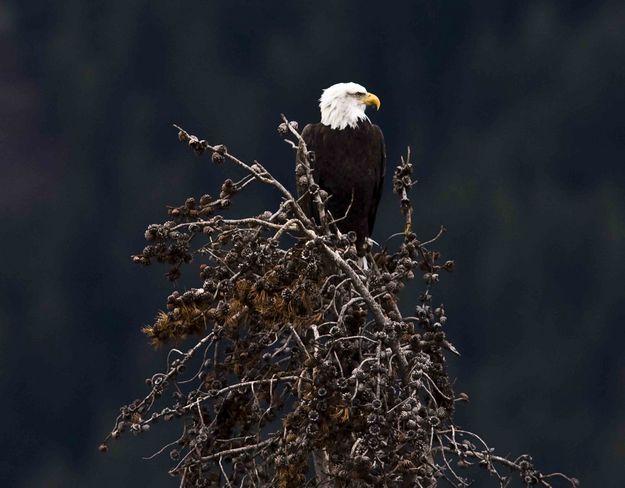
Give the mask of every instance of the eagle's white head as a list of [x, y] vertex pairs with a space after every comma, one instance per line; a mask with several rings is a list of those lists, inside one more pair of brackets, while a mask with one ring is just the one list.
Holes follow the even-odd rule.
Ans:
[[348, 83], [337, 83], [324, 90], [320, 99], [321, 123], [335, 129], [343, 130], [347, 127], [355, 128], [360, 120], [369, 120], [365, 113], [365, 109], [367, 105], [375, 105], [379, 111], [380, 101], [377, 96], [369, 92], [362, 86], [356, 83], [350, 82]]

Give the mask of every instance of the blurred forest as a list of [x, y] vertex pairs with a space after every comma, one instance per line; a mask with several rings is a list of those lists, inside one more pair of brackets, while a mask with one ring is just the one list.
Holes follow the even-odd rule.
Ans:
[[[224, 176], [204, 159], [196, 160], [177, 142], [173, 122], [214, 143], [223, 143], [245, 160], [258, 159], [293, 188], [293, 153], [275, 133], [281, 111], [302, 124], [319, 119], [317, 102], [321, 89], [339, 81], [357, 81], [382, 98], [382, 109], [370, 116], [385, 132], [390, 166], [410, 144], [419, 182], [414, 193], [416, 232], [425, 240], [443, 223], [449, 230], [440, 244], [458, 268], [436, 291], [450, 318], [447, 332], [463, 355], [453, 365], [457, 391], [468, 391], [472, 401], [458, 409], [457, 421], [481, 434], [504, 454], [532, 453], [538, 467], [579, 477], [583, 486], [624, 486], [622, 460], [625, 455], [625, 285], [625, 123], [624, 2], [585, 1], [375, 2], [344, 0], [328, 2], [192, 1], [178, 4], [165, 0], [32, 2], [0, 3], [0, 219], [3, 231], [0, 282], [0, 412], [4, 422], [0, 477], [3, 486], [36, 487], [178, 486], [165, 474], [169, 459], [142, 460], [168, 439], [167, 429], [114, 444], [106, 457], [96, 451], [120, 405], [144, 393], [143, 378], [164, 365], [165, 350], [154, 351], [139, 331], [163, 305], [169, 286], [160, 267], [138, 268], [128, 256], [142, 249], [144, 227], [163, 218], [165, 205], [180, 205], [186, 196], [214, 192]], [[401, 217], [388, 183], [374, 236], [381, 239], [401, 228]], [[280, 196], [260, 189], [255, 199], [237, 200], [233, 213], [258, 213]]]

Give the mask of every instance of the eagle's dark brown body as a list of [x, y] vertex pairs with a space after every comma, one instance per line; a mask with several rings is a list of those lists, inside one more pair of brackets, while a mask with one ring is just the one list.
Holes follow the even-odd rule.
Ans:
[[[359, 122], [355, 128], [333, 129], [320, 123], [307, 125], [301, 133], [309, 151], [314, 151], [315, 157], [312, 163], [313, 177], [320, 187], [331, 195], [326, 207], [335, 219], [343, 219], [336, 223], [340, 231], [344, 233], [351, 231], [356, 232], [358, 255], [364, 255], [364, 244], [366, 239], [372, 232], [381, 195], [386, 163], [385, 147], [383, 135], [379, 127], [366, 120]], [[317, 217], [309, 199], [303, 198], [304, 209], [309, 217]], [[302, 189], [298, 186], [298, 190], [301, 194]]]

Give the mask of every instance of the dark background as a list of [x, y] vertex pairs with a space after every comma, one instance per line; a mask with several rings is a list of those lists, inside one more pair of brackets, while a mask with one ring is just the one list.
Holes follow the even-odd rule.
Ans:
[[[531, 452], [540, 468], [580, 477], [584, 486], [623, 486], [625, 446], [625, 331], [625, 199], [624, 86], [625, 6], [624, 2], [528, 1], [308, 2], [174, 2], [163, 0], [89, 2], [72, 0], [56, 3], [11, 1], [0, 4], [0, 209], [2, 262], [0, 280], [1, 485], [21, 487], [179, 486], [165, 474], [170, 459], [140, 460], [174, 435], [160, 429], [141, 439], [125, 437], [104, 457], [96, 447], [110, 429], [119, 406], [145, 393], [144, 378], [164, 364], [165, 351], [152, 351], [139, 328], [150, 322], [170, 289], [160, 268], [139, 268], [128, 257], [143, 248], [143, 228], [164, 218], [165, 205], [180, 204], [186, 196], [214, 192], [229, 168], [219, 170], [180, 145], [170, 124], [176, 122], [213, 143], [224, 143], [244, 160], [258, 159], [292, 186], [293, 154], [275, 133], [281, 111], [302, 124], [319, 119], [317, 102], [321, 89], [339, 81], [357, 81], [382, 98], [382, 110], [369, 115], [385, 130], [390, 166], [411, 145], [419, 181], [414, 192], [416, 230], [422, 239], [431, 237], [442, 223], [450, 230], [440, 244], [446, 258], [456, 259], [457, 269], [434, 293], [449, 311], [448, 332], [464, 356], [452, 362], [457, 391], [468, 391], [472, 402], [459, 408], [457, 421], [482, 435], [504, 455]], [[401, 218], [388, 183], [374, 238], [400, 230]], [[276, 204], [278, 195], [260, 190], [238, 201], [233, 211], [257, 213]]]

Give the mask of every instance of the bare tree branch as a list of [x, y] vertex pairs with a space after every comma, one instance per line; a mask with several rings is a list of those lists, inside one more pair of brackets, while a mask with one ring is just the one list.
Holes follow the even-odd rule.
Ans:
[[[446, 365], [447, 352], [458, 353], [446, 335], [447, 314], [443, 306], [434, 306], [432, 292], [443, 272], [453, 271], [454, 263], [429, 248], [445, 233], [443, 226], [435, 237], [420, 242], [414, 231], [410, 191], [414, 185], [409, 150], [394, 171], [393, 188], [399, 199], [404, 228], [385, 244], [373, 258], [376, 264], [369, 272], [358, 268], [355, 243], [333, 231], [335, 222], [325, 208], [328, 197], [314, 181], [310, 153], [294, 122], [283, 116], [279, 130], [296, 154], [296, 178], [303, 178], [304, 194], [298, 199], [259, 162], [247, 163], [230, 153], [224, 145], [211, 145], [177, 126], [179, 139], [199, 154], [210, 153], [213, 164], [229, 163], [245, 172], [243, 178], [224, 180], [217, 197], [188, 198], [181, 206], [168, 208], [168, 221], [147, 226], [145, 248], [132, 259], [139, 264], [163, 263], [170, 267], [167, 277], [174, 282], [191, 266], [200, 280], [197, 287], [172, 291], [153, 323], [143, 330], [155, 346], [169, 347], [165, 370], [146, 379], [148, 394], [122, 407], [101, 449], [106, 452], [109, 442], [127, 432], [143, 434], [162, 422], [174, 422], [181, 428], [178, 438], [149, 457], [167, 452], [174, 464], [169, 473], [180, 478], [181, 488], [212, 486], [251, 487], [435, 487], [440, 483], [465, 488], [470, 482], [462, 471], [477, 465], [487, 470], [496, 486], [507, 487], [513, 474], [527, 486], [549, 486], [556, 479], [577, 487], [577, 480], [558, 473], [541, 474], [527, 455], [511, 460], [497, 454], [475, 433], [456, 427], [453, 418], [457, 402], [467, 394], [455, 395]], [[254, 181], [272, 188], [283, 198], [278, 208], [238, 218], [225, 216], [240, 192], [248, 191]], [[419, 305], [405, 316], [400, 307], [399, 293], [409, 284], [418, 289]], [[302, 205], [307, 197], [314, 203], [320, 226], [307, 216]], [[172, 345], [184, 340], [196, 342], [188, 349]]]

